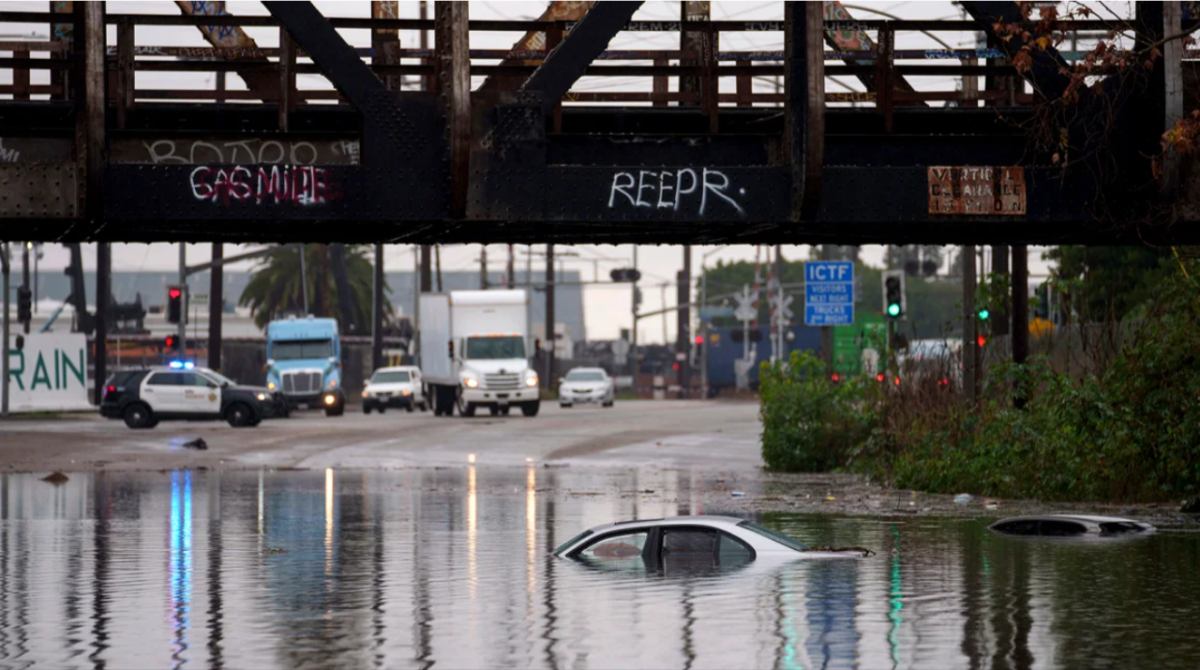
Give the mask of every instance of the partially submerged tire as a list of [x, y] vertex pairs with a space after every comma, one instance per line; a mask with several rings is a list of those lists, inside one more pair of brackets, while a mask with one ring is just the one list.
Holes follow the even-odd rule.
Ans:
[[540, 408], [540, 401], [536, 401], [529, 403], [525, 403], [521, 405], [522, 414], [527, 417], [533, 417], [537, 415]]
[[254, 416], [252, 411], [249, 406], [244, 403], [239, 402], [231, 404], [226, 410], [224, 417], [228, 424], [232, 427], [237, 428], [250, 427], [254, 425]]
[[[325, 415], [328, 417], [334, 417], [343, 415], [344, 411], [344, 404], [340, 403], [336, 403], [333, 405], [325, 407]], [[382, 413], [383, 409], [381, 408], [378, 410]]]
[[151, 427], [155, 424], [150, 408], [143, 403], [134, 403], [125, 408], [122, 414], [125, 424], [132, 429], [142, 429]]
[[476, 410], [476, 405], [473, 403], [465, 401], [460, 396], [457, 402], [458, 409], [460, 415], [467, 418], [474, 417]]

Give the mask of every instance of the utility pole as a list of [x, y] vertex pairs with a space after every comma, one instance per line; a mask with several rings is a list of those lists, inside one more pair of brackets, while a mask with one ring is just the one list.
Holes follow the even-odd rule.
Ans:
[[[833, 328], [830, 326], [821, 326], [821, 354], [825, 364], [827, 372], [834, 373], [834, 347]], [[833, 260], [833, 245], [825, 244], [821, 246], [821, 259], [826, 261]]]
[[[22, 258], [23, 264], [22, 269], [23, 273], [22, 282], [22, 287], [23, 291], [28, 291], [30, 286], [30, 270], [29, 266], [30, 256], [29, 252], [32, 245], [32, 242], [26, 242], [23, 246], [23, 251]], [[30, 319], [23, 320], [23, 330], [24, 334], [30, 334]]]
[[301, 243], [298, 248], [300, 257], [301, 285], [303, 300], [303, 316], [309, 315], [309, 308], [307, 284], [306, 261], [307, 244]]
[[434, 247], [436, 278], [437, 292], [443, 292], [443, 285], [441, 268], [440, 245]]
[[413, 336], [409, 344], [408, 353], [411, 356], [419, 355], [420, 327], [420, 305], [419, 298], [422, 287], [420, 282], [422, 277], [421, 252], [424, 247], [415, 244], [413, 249], [414, 257], [413, 292]]
[[[1028, 289], [1028, 252], [1026, 244], [1012, 246], [1012, 348], [1014, 365], [1023, 366], [1028, 358], [1029, 344]], [[1014, 406], [1019, 409], [1025, 408], [1027, 388], [1017, 388], [1014, 395]]]
[[10, 332], [10, 276], [9, 243], [4, 243], [0, 248], [0, 271], [2, 271], [2, 288], [3, 296], [2, 333], [0, 333], [0, 346], [3, 354], [0, 358], [0, 375], [2, 379], [0, 386], [0, 417], [7, 417], [9, 412], [9, 400], [10, 376], [9, 372]]
[[[187, 359], [187, 350], [186, 329], [190, 294], [187, 283], [186, 250], [186, 244], [181, 242], [179, 246], [179, 262], [178, 281], [182, 291], [180, 317], [177, 327], [177, 334], [182, 347], [183, 359]], [[99, 313], [100, 282], [97, 282], [97, 312]], [[103, 381], [98, 379], [97, 383], [102, 385]]]
[[[690, 330], [690, 305], [691, 253], [690, 245], [683, 245], [683, 268], [678, 277], [677, 284], [677, 303], [679, 307], [677, 314], [677, 359], [679, 363], [677, 381], [680, 387], [679, 394], [679, 399], [685, 399], [689, 397], [690, 387], [690, 358], [689, 354], [691, 343]], [[682, 354], [682, 360], [679, 359]]]
[[977, 359], [977, 316], [975, 306], [976, 274], [976, 258], [974, 245], [966, 245], [961, 248], [962, 274], [963, 330], [962, 359], [964, 392], [970, 402], [974, 403], [978, 395], [977, 377], [979, 372], [976, 365]]
[[[781, 245], [776, 245], [775, 252], [775, 274], [779, 287], [779, 292], [778, 296], [779, 300], [775, 321], [774, 328], [777, 345], [775, 350], [779, 361], [786, 361], [784, 330], [784, 324], [783, 311], [784, 303], [783, 299], [784, 293], [783, 261], [781, 249]], [[821, 341], [824, 345], [824, 334]]]
[[[221, 350], [223, 341], [222, 330], [223, 308], [223, 263], [216, 263], [210, 270], [210, 283], [207, 364], [210, 369], [219, 371], [221, 367]], [[223, 243], [217, 242], [212, 244], [212, 261], [219, 261], [223, 260]]]
[[372, 329], [372, 362], [373, 370], [383, 366], [383, 300], [386, 287], [384, 269], [384, 245], [378, 242], [375, 246], [375, 260], [373, 288]]
[[556, 340], [554, 286], [554, 244], [547, 244], [546, 273], [545, 320], [546, 324], [544, 330], [545, 340], [548, 341], [546, 359], [545, 389], [549, 390], [553, 389], [552, 377], [555, 371]]
[[511, 289], [515, 286], [514, 248], [514, 244], [508, 244], [507, 247], [508, 254], [506, 271], [507, 277], [507, 288]]
[[482, 290], [487, 290], [489, 287], [488, 276], [487, 253], [487, 245], [481, 245], [480, 256], [480, 286]]
[[[630, 351], [631, 386], [636, 394], [638, 386], [638, 378], [640, 374], [640, 365], [637, 352], [638, 334], [638, 295], [639, 291], [636, 280], [631, 285], [631, 313], [632, 317]], [[636, 243], [633, 247], [632, 260], [632, 268], [636, 271], [638, 262], [638, 248]]]
[[431, 261], [432, 249], [431, 245], [422, 245], [420, 248], [420, 275], [418, 291], [420, 293], [432, 292], [433, 288], [431, 269], [432, 265]]
[[[993, 245], [992, 250], [992, 272], [996, 277], [1009, 276], [1009, 245]], [[1003, 305], [988, 305], [987, 307], [998, 313], [991, 319], [992, 325], [992, 335], [1001, 336], [1009, 335], [1009, 324], [1008, 320], [1010, 309]]]

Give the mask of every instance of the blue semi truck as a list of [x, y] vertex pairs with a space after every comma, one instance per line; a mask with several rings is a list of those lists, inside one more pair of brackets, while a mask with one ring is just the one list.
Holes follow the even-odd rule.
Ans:
[[336, 319], [326, 318], [291, 318], [269, 322], [267, 329], [267, 387], [281, 391], [290, 407], [306, 406], [323, 408], [327, 416], [339, 416], [343, 414], [346, 400], [342, 387], [341, 347]]
[[[736, 372], [735, 361], [743, 357], [745, 349], [745, 332], [742, 326], [725, 328], [712, 328], [707, 331], [706, 339], [707, 355], [707, 376], [710, 396], [736, 389]], [[770, 328], [766, 324], [749, 329], [750, 344], [755, 353], [755, 364], [748, 372], [750, 388], [757, 389], [759, 365], [771, 358]], [[786, 354], [799, 350], [820, 351], [821, 341], [820, 328], [797, 325], [786, 330]]]

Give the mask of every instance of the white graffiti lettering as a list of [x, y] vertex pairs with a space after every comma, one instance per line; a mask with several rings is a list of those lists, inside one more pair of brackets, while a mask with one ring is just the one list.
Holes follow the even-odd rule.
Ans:
[[16, 163], [20, 156], [20, 152], [15, 149], [6, 149], [3, 144], [3, 138], [0, 138], [0, 163]]
[[[631, 172], [616, 172], [611, 180], [608, 208], [626, 207], [625, 202], [636, 208], [668, 209], [679, 213], [684, 204], [697, 198], [685, 198], [699, 194], [697, 213], [702, 216], [708, 212], [712, 203], [721, 202], [728, 204], [739, 214], [745, 214], [742, 204], [733, 196], [731, 180], [724, 172], [703, 167], [698, 174], [692, 167], [673, 170], [639, 170], [636, 176]], [[739, 188], [735, 195], [743, 198], [746, 194], [745, 188]], [[710, 204], [710, 193], [715, 199]]]
[[[305, 141], [284, 141], [251, 139], [221, 142], [220, 144], [198, 140], [181, 140], [161, 139], [143, 142], [150, 162], [156, 164], [226, 164], [315, 165], [319, 160], [322, 152], [313, 143]], [[359, 164], [359, 143], [352, 141], [338, 141], [329, 143], [330, 152], [348, 157], [351, 164]]]

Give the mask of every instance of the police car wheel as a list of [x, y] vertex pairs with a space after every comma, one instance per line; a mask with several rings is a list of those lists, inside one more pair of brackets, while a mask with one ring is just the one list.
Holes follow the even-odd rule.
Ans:
[[228, 407], [225, 413], [225, 419], [231, 427], [239, 428], [242, 427], [249, 427], [253, 425], [253, 414], [249, 407], [243, 403], [238, 402], [233, 404]]
[[150, 408], [146, 405], [142, 403], [135, 403], [128, 406], [123, 412], [123, 417], [124, 421], [129, 428], [136, 429], [148, 428], [151, 427], [152, 415]]

